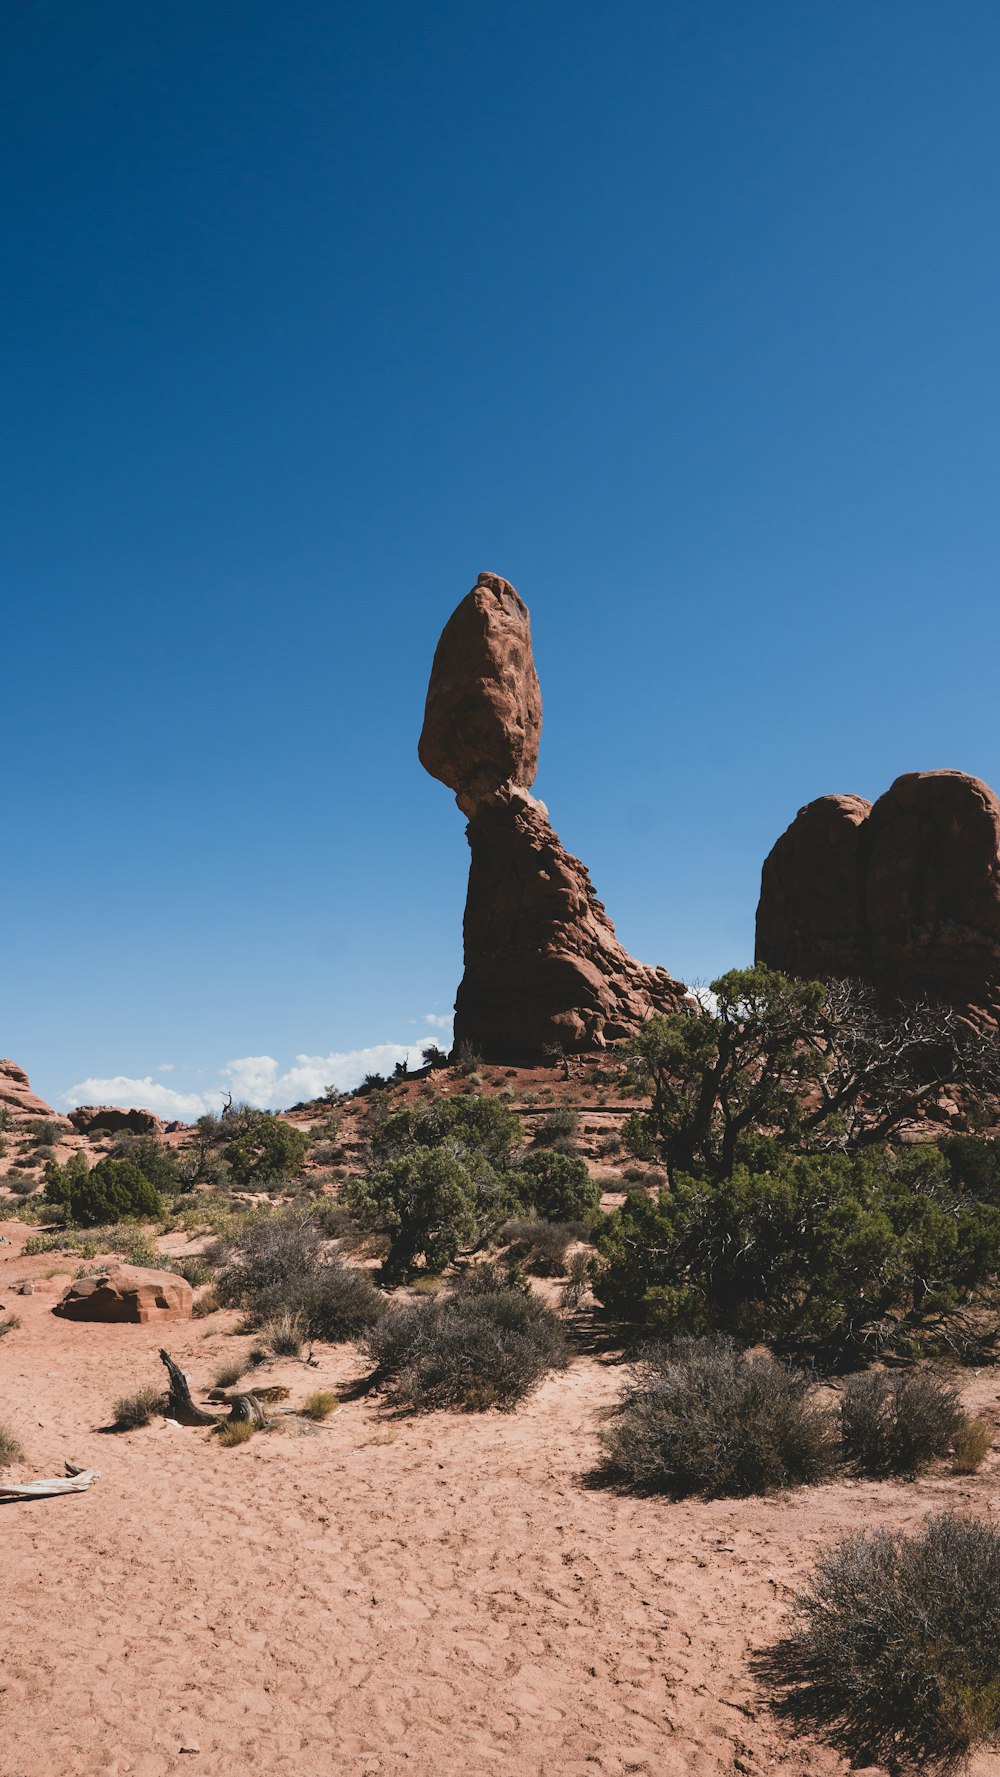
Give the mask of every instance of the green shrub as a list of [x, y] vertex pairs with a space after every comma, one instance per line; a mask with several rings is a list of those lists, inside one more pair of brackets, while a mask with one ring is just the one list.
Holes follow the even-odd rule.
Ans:
[[1000, 1260], [1000, 1209], [954, 1193], [948, 1167], [935, 1148], [873, 1149], [852, 1159], [838, 1154], [797, 1157], [770, 1155], [762, 1171], [741, 1165], [719, 1182], [680, 1175], [654, 1198], [636, 1191], [594, 1231], [603, 1264], [594, 1289], [608, 1313], [668, 1335], [720, 1330], [792, 1350], [807, 1350], [844, 1365], [883, 1351], [955, 1350], [968, 1355], [987, 1355], [997, 1340], [996, 1316], [977, 1330], [969, 1305], [993, 1303]]
[[579, 1113], [569, 1106], [556, 1106], [540, 1122], [536, 1130], [534, 1141], [536, 1147], [553, 1149], [568, 1155], [574, 1152], [579, 1129]]
[[361, 1226], [389, 1234], [391, 1245], [384, 1269], [387, 1276], [403, 1276], [421, 1255], [430, 1271], [440, 1271], [464, 1249], [501, 1222], [511, 1202], [503, 1178], [478, 1154], [463, 1159], [445, 1147], [417, 1147], [367, 1177], [349, 1180], [344, 1193], [348, 1208]]
[[462, 1156], [479, 1154], [499, 1170], [506, 1166], [514, 1149], [523, 1139], [523, 1127], [520, 1119], [501, 1098], [461, 1094], [408, 1105], [383, 1117], [376, 1117], [369, 1129], [369, 1138], [374, 1162], [378, 1166], [420, 1148], [446, 1147]]
[[270, 1111], [245, 1112], [244, 1127], [226, 1143], [224, 1157], [230, 1166], [234, 1183], [239, 1189], [265, 1189], [273, 1182], [294, 1177], [301, 1172], [309, 1147], [308, 1135]]
[[86, 1158], [80, 1153], [71, 1157], [65, 1168], [52, 1161], [46, 1167], [45, 1197], [47, 1202], [69, 1222], [88, 1227], [135, 1218], [159, 1219], [163, 1213], [163, 1204], [157, 1191], [132, 1160], [105, 1158], [88, 1170]]
[[365, 1345], [376, 1366], [376, 1375], [392, 1402], [413, 1409], [450, 1408], [479, 1411], [494, 1407], [509, 1411], [553, 1369], [563, 1367], [567, 1361], [566, 1334], [557, 1316], [544, 1304], [527, 1293], [500, 1285], [486, 1274], [473, 1288], [389, 1310], [366, 1337]]
[[133, 1162], [161, 1196], [168, 1199], [177, 1191], [181, 1182], [180, 1168], [175, 1153], [154, 1134], [135, 1134], [125, 1130], [116, 1137], [109, 1153], [112, 1159], [127, 1159]]
[[790, 1634], [757, 1662], [758, 1672], [776, 1688], [782, 1710], [804, 1728], [824, 1730], [854, 1762], [917, 1770], [951, 1769], [977, 1746], [996, 1748], [1000, 1742], [1000, 1678], [996, 1661], [1000, 1638], [1000, 1529], [967, 1517], [947, 1514], [931, 1518], [923, 1531], [910, 1535], [880, 1531], [850, 1535], [823, 1557], [797, 1608], [797, 1620]]
[[832, 1413], [816, 1402], [810, 1377], [767, 1356], [749, 1357], [726, 1338], [683, 1339], [646, 1353], [623, 1399], [618, 1420], [603, 1436], [608, 1472], [639, 1491], [664, 1491], [676, 1497], [697, 1493], [709, 1497], [756, 1494], [823, 1479], [833, 1471], [838, 1453]]
[[844, 1453], [860, 1473], [871, 1476], [912, 1475], [948, 1451], [963, 1420], [958, 1390], [926, 1371], [893, 1372], [873, 1370], [848, 1378], [841, 1397], [841, 1424]]
[[154, 1413], [163, 1410], [163, 1393], [155, 1386], [145, 1386], [131, 1395], [122, 1397], [116, 1401], [114, 1409], [114, 1425], [117, 1430], [134, 1430], [148, 1425]]
[[523, 1204], [534, 1209], [539, 1216], [553, 1222], [579, 1221], [599, 1207], [602, 1187], [590, 1175], [583, 1160], [552, 1150], [532, 1153], [524, 1158], [514, 1176], [517, 1190]]
[[29, 1127], [27, 1131], [27, 1140], [34, 1148], [49, 1147], [65, 1138], [67, 1132], [61, 1124], [53, 1120], [43, 1118]]

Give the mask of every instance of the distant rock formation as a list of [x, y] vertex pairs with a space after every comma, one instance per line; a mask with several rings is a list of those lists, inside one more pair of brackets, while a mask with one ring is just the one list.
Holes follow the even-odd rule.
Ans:
[[945, 770], [902, 775], [873, 806], [857, 795], [825, 796], [804, 806], [764, 862], [757, 920], [756, 957], [783, 972], [803, 977], [859, 976], [887, 995], [910, 1000], [925, 993], [988, 1021], [1000, 1020], [1000, 801], [983, 781], [959, 772]]
[[128, 1109], [106, 1106], [80, 1106], [69, 1113], [69, 1121], [78, 1133], [86, 1135], [127, 1131], [132, 1133], [162, 1135], [165, 1129], [163, 1121], [154, 1113], [149, 1110], [135, 1107]]
[[598, 1048], [632, 1033], [652, 1012], [672, 1012], [691, 1002], [684, 986], [662, 969], [642, 966], [623, 950], [584, 865], [564, 850], [550, 824], [546, 808], [529, 793], [536, 772], [542, 713], [527, 607], [509, 582], [485, 572], [448, 621], [435, 653], [418, 756], [429, 773], [450, 787], [467, 819], [472, 858], [464, 925], [465, 973], [455, 1000], [455, 1040], [466, 1040], [492, 1060], [529, 1058], [555, 1047], [568, 1052]]
[[57, 1113], [43, 1100], [32, 1092], [26, 1071], [10, 1060], [0, 1060], [0, 1109], [6, 1110], [15, 1115], [57, 1117]]

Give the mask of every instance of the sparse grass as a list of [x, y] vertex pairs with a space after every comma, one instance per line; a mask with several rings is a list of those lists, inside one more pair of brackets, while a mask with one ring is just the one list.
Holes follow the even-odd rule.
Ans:
[[239, 1361], [233, 1361], [222, 1365], [217, 1372], [214, 1382], [216, 1388], [229, 1388], [234, 1386], [240, 1381], [246, 1370], [245, 1364]]
[[218, 1443], [224, 1447], [233, 1447], [247, 1443], [254, 1435], [257, 1428], [248, 1420], [229, 1420], [224, 1422], [219, 1426], [217, 1435]]
[[635, 1381], [625, 1392], [618, 1420], [603, 1436], [608, 1474], [640, 1492], [666, 1492], [677, 1498], [696, 1493], [706, 1497], [743, 1496], [821, 1480], [833, 1471], [838, 1456], [834, 1415], [815, 1400], [810, 1377], [767, 1356], [749, 1357], [727, 1338], [679, 1339], [646, 1353], [636, 1368]]
[[285, 1311], [270, 1317], [259, 1325], [259, 1331], [262, 1341], [276, 1357], [300, 1357], [304, 1337], [303, 1321], [299, 1314]]
[[991, 1426], [985, 1420], [964, 1416], [956, 1431], [953, 1439], [952, 1464], [953, 1471], [958, 1474], [971, 1474], [977, 1471], [991, 1448], [993, 1439]]
[[566, 1332], [555, 1313], [531, 1294], [502, 1285], [485, 1266], [477, 1268], [468, 1287], [450, 1295], [391, 1309], [368, 1333], [365, 1343], [391, 1401], [413, 1409], [450, 1408], [479, 1411], [494, 1407], [509, 1411], [551, 1371], [567, 1363]]
[[214, 1285], [208, 1285], [194, 1300], [192, 1310], [193, 1316], [197, 1318], [204, 1318], [218, 1311], [222, 1305], [219, 1300], [217, 1292]]
[[849, 1535], [820, 1560], [809, 1587], [797, 1602], [797, 1621], [787, 1638], [757, 1661], [758, 1672], [778, 1690], [778, 1708], [804, 1728], [822, 1730], [857, 1764], [887, 1764], [895, 1771], [954, 1770], [975, 1748], [1000, 1746], [1000, 1681], [996, 1655], [1000, 1642], [1000, 1529], [965, 1516], [943, 1513], [913, 1536], [881, 1531]]
[[24, 1448], [9, 1425], [5, 1421], [0, 1421], [0, 1471], [14, 1463], [25, 1460], [26, 1454]]
[[316, 1390], [307, 1397], [300, 1410], [303, 1414], [312, 1420], [318, 1422], [325, 1420], [339, 1405], [338, 1397], [329, 1391]]
[[171, 1267], [193, 1287], [198, 1287], [210, 1281], [213, 1277], [213, 1268], [202, 1254], [190, 1254], [185, 1256], [174, 1258]]
[[0, 1338], [18, 1329], [22, 1324], [21, 1316], [15, 1313], [10, 1313], [4, 1319], [0, 1320]]
[[163, 1395], [160, 1389], [148, 1384], [130, 1395], [121, 1397], [115, 1402], [113, 1423], [117, 1430], [134, 1430], [148, 1425], [155, 1412], [163, 1410]]
[[850, 1377], [844, 1387], [841, 1403], [841, 1429], [845, 1456], [860, 1474], [881, 1478], [890, 1474], [913, 1475], [950, 1449], [963, 1420], [958, 1390], [930, 1372], [919, 1370], [900, 1372], [872, 1370]]

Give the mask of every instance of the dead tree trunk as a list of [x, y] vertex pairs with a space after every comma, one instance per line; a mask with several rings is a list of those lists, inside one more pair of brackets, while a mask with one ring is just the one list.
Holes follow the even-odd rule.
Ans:
[[[218, 1424], [227, 1416], [206, 1411], [196, 1406], [192, 1399], [188, 1377], [170, 1357], [168, 1353], [161, 1349], [160, 1357], [168, 1372], [169, 1388], [168, 1415], [184, 1425], [197, 1426]], [[229, 1419], [233, 1421], [247, 1421], [259, 1428], [266, 1423], [266, 1414], [263, 1405], [254, 1393], [242, 1393], [228, 1397]]]

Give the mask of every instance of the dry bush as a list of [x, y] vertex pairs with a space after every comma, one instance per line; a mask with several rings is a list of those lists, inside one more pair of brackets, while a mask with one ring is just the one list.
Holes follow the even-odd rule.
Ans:
[[195, 1318], [203, 1318], [219, 1310], [222, 1305], [218, 1297], [214, 1284], [203, 1289], [193, 1302], [192, 1313]]
[[161, 1390], [151, 1385], [146, 1385], [130, 1395], [121, 1397], [115, 1402], [113, 1423], [117, 1430], [134, 1430], [148, 1425], [155, 1412], [162, 1411], [164, 1402]]
[[942, 1514], [913, 1536], [882, 1531], [849, 1535], [820, 1560], [807, 1592], [797, 1602], [797, 1621], [789, 1636], [757, 1661], [758, 1673], [778, 1689], [778, 1707], [804, 1728], [824, 1730], [853, 1761], [921, 1771], [954, 1769], [974, 1748], [1000, 1746], [1000, 1529], [961, 1515]]
[[329, 1391], [316, 1390], [307, 1397], [300, 1410], [306, 1416], [312, 1420], [318, 1422], [325, 1420], [339, 1405], [338, 1397]]
[[953, 1442], [952, 1465], [954, 1472], [961, 1474], [976, 1473], [992, 1446], [992, 1428], [985, 1420], [964, 1416], [955, 1433]]
[[586, 1227], [580, 1222], [552, 1222], [543, 1218], [533, 1219], [513, 1219], [504, 1226], [501, 1237], [508, 1246], [510, 1258], [522, 1264], [529, 1273], [542, 1276], [560, 1276], [566, 1273], [568, 1251], [572, 1244], [586, 1238]]
[[18, 1329], [22, 1324], [21, 1317], [15, 1313], [10, 1313], [4, 1319], [0, 1320], [0, 1338]]
[[873, 1370], [849, 1378], [844, 1387], [841, 1403], [841, 1425], [844, 1454], [860, 1474], [879, 1478], [893, 1474], [912, 1475], [949, 1450], [963, 1419], [958, 1390], [929, 1372], [919, 1370], [900, 1372]]
[[390, 1309], [369, 1333], [364, 1344], [376, 1364], [376, 1374], [393, 1403], [415, 1409], [452, 1408], [480, 1411], [494, 1406], [509, 1411], [553, 1369], [566, 1366], [567, 1348], [564, 1328], [554, 1312], [529, 1293], [505, 1286], [482, 1265], [470, 1286], [447, 1296]]
[[220, 1303], [243, 1307], [256, 1325], [283, 1315], [298, 1318], [302, 1338], [319, 1338], [332, 1341], [355, 1336], [375, 1322], [385, 1305], [366, 1270], [347, 1264], [338, 1254], [324, 1252], [325, 1232], [311, 1209], [304, 1215], [299, 1211], [283, 1212], [245, 1227], [229, 1251], [228, 1262], [215, 1284]]
[[245, 1373], [246, 1365], [242, 1362], [238, 1360], [225, 1363], [217, 1371], [213, 1387], [224, 1389], [230, 1388], [236, 1385]]
[[304, 1336], [302, 1317], [287, 1310], [273, 1315], [259, 1325], [260, 1336], [266, 1347], [277, 1357], [298, 1357], [301, 1353]]
[[25, 1450], [7, 1423], [0, 1421], [0, 1470], [16, 1462], [25, 1460]]
[[838, 1456], [834, 1415], [816, 1401], [810, 1377], [767, 1356], [749, 1357], [727, 1338], [680, 1339], [645, 1353], [636, 1368], [636, 1378], [625, 1394], [617, 1422], [603, 1436], [607, 1474], [642, 1492], [664, 1491], [676, 1497], [697, 1493], [709, 1497], [756, 1494], [820, 1480], [832, 1473]]
[[231, 1447], [244, 1444], [250, 1441], [257, 1429], [250, 1420], [228, 1420], [219, 1425], [217, 1435], [219, 1444], [225, 1447]]

